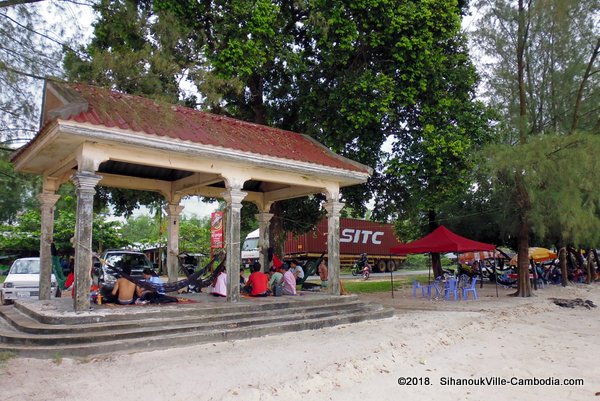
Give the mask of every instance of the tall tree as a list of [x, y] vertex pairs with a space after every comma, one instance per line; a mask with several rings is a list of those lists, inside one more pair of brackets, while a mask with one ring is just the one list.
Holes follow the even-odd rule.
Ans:
[[597, 2], [593, 0], [570, 2], [543, 0], [519, 1], [516, 7], [511, 3], [503, 0], [488, 1], [482, 0], [476, 4], [479, 15], [478, 29], [474, 33], [475, 42], [486, 55], [485, 93], [490, 103], [500, 111], [507, 145], [503, 147], [497, 146], [489, 153], [492, 167], [498, 182], [510, 186], [512, 194], [506, 203], [507, 209], [512, 209], [518, 221], [514, 234], [518, 237], [519, 257], [519, 296], [531, 296], [528, 277], [528, 249], [531, 236], [535, 234], [540, 240], [558, 237], [560, 242], [587, 244], [597, 243], [596, 234], [589, 231], [589, 224], [598, 221], [599, 198], [591, 188], [597, 180], [593, 173], [596, 163], [592, 155], [598, 152], [597, 136], [585, 135], [598, 133], [598, 116], [599, 84], [592, 72], [598, 69], [597, 60], [599, 28], [594, 22], [597, 16]]
[[[207, 97], [201, 99], [205, 108], [239, 118], [310, 134], [338, 153], [373, 167], [376, 173], [366, 186], [344, 189], [343, 199], [357, 215], [364, 215], [366, 203], [374, 196], [379, 198], [378, 205], [390, 204], [400, 192], [405, 195], [423, 187], [433, 196], [448, 198], [453, 178], [462, 183], [461, 175], [469, 169], [468, 155], [484, 136], [481, 127], [486, 121], [482, 107], [473, 101], [473, 89], [476, 79], [460, 30], [462, 4], [454, 0], [400, 2], [391, 0], [358, 2], [336, 1], [290, 1], [240, 0], [207, 2], [159, 0], [152, 2], [127, 1], [111, 2], [98, 8], [101, 17], [96, 26], [97, 37], [88, 48], [92, 60], [73, 60], [66, 67], [81, 79], [109, 83], [122, 90], [139, 91], [129, 83], [134, 79], [141, 81], [164, 74], [164, 78], [186, 65], [190, 72], [179, 76], [187, 78]], [[301, 210], [314, 210], [304, 218], [314, 222], [320, 217], [317, 198], [304, 198]], [[380, 147], [389, 137], [396, 143], [389, 161]], [[274, 206], [285, 230], [294, 230], [282, 216], [286, 207], [284, 203]], [[156, 28], [166, 22], [173, 32], [172, 41], [163, 41], [164, 30]], [[422, 177], [409, 182], [403, 178], [410, 169]], [[384, 219], [394, 212], [389, 208], [383, 208], [375, 217]], [[104, 81], [93, 78], [111, 65], [110, 74], [100, 74]], [[415, 201], [416, 207], [406, 212], [421, 211], [422, 205]], [[390, 189], [385, 183], [394, 179], [397, 184]], [[156, 62], [155, 54], [161, 54], [161, 63]], [[128, 22], [115, 22], [116, 15]]]
[[[69, 48], [78, 35], [77, 29], [65, 29], [69, 27], [77, 27], [77, 15], [82, 10], [74, 4], [51, 2], [44, 2], [6, 1], [0, 8], [0, 85], [2, 89], [0, 93], [0, 147], [14, 149], [32, 137], [38, 129], [40, 102], [39, 94], [45, 77], [62, 77], [61, 62], [64, 48]], [[54, 16], [50, 21], [46, 16], [50, 14]]]

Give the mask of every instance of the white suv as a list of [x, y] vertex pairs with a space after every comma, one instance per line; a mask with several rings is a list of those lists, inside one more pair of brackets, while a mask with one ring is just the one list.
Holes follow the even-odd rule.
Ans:
[[[33, 298], [37, 299], [39, 295], [40, 265], [40, 257], [33, 257], [31, 258], [24, 258], [18, 259], [13, 263], [5, 280], [0, 289], [0, 301], [3, 306], [17, 299], [29, 299]], [[51, 292], [52, 296], [56, 297], [58, 292], [57, 282], [53, 273], [51, 276]]]

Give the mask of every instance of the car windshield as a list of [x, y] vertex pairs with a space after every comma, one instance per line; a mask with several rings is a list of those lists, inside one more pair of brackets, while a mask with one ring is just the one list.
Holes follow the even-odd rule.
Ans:
[[258, 238], [249, 238], [244, 241], [242, 250], [246, 251], [253, 250], [258, 248]]
[[124, 266], [128, 266], [132, 268], [152, 268], [151, 264], [146, 257], [142, 254], [118, 253], [112, 253], [107, 256], [106, 260], [109, 265], [118, 267], [123, 268]]
[[13, 264], [10, 270], [9, 274], [40, 274], [40, 264], [39, 260], [33, 259], [28, 260], [26, 259], [17, 259]]

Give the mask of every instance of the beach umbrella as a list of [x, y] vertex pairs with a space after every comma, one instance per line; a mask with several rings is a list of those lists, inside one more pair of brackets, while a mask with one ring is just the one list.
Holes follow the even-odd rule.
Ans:
[[459, 254], [459, 262], [462, 263], [471, 262], [476, 260], [479, 261], [489, 259], [499, 259], [504, 258], [503, 254], [496, 250], [494, 251], [483, 251], [465, 252]]
[[[542, 262], [556, 259], [557, 255], [556, 253], [546, 248], [536, 247], [530, 247], [528, 255], [530, 260], [532, 259], [536, 262]], [[517, 265], [517, 261], [518, 255], [515, 255], [510, 261], [510, 265]]]

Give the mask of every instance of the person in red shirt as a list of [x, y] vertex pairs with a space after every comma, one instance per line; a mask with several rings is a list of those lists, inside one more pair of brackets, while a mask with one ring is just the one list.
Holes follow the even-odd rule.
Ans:
[[261, 272], [261, 265], [259, 262], [255, 262], [252, 268], [252, 272], [249, 277], [247, 281], [247, 286], [250, 287], [250, 295], [255, 297], [268, 296], [269, 294], [268, 285], [269, 277], [265, 273]]

